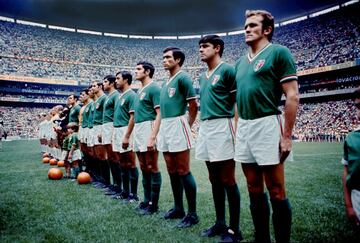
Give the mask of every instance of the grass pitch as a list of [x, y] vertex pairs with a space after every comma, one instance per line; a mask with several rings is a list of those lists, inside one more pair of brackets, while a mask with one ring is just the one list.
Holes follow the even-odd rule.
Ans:
[[[0, 242], [216, 242], [217, 239], [204, 239], [199, 236], [200, 231], [212, 225], [215, 219], [210, 185], [208, 179], [208, 173], [204, 162], [195, 160], [192, 152], [192, 171], [196, 179], [198, 188], [198, 211], [200, 223], [189, 229], [176, 229], [177, 221], [166, 221], [162, 219], [163, 214], [172, 207], [172, 195], [168, 176], [162, 156], [159, 161], [163, 179], [160, 200], [160, 213], [152, 216], [138, 216], [134, 209], [136, 205], [130, 204], [125, 204], [118, 200], [109, 199], [100, 189], [96, 189], [89, 185], [79, 185], [68, 180], [52, 181], [47, 179], [48, 164], [42, 164], [39, 151], [40, 147], [37, 141], [15, 141], [3, 143], [3, 150], [0, 154]], [[288, 196], [292, 203], [293, 213], [292, 242], [359, 242], [360, 235], [353, 232], [351, 227], [346, 218], [341, 179], [343, 166], [339, 163], [342, 155], [342, 145], [338, 143], [294, 143], [294, 161], [286, 164], [286, 181]], [[240, 225], [245, 241], [253, 241], [253, 226], [249, 208], [249, 201], [243, 174], [238, 164], [236, 172], [241, 194], [241, 218]], [[141, 175], [139, 181], [139, 195], [142, 196]]]

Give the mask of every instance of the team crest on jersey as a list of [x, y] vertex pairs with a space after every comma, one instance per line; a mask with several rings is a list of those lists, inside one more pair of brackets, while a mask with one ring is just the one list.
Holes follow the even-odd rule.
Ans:
[[261, 69], [264, 65], [265, 63], [265, 59], [261, 59], [257, 61], [256, 61], [254, 65], [254, 71], [256, 72]]
[[89, 107], [87, 107], [85, 111], [87, 113], [89, 111]]
[[214, 75], [214, 77], [212, 81], [212, 85], [215, 85], [219, 80], [220, 79], [220, 75]]
[[145, 92], [144, 92], [140, 94], [140, 100], [143, 100], [145, 98], [146, 94]]
[[173, 97], [176, 92], [176, 88], [169, 88], [168, 90], [168, 94], [170, 98]]
[[100, 105], [98, 102], [96, 105], [96, 109], [99, 109]]
[[121, 102], [121, 106], [123, 106], [125, 102], [125, 99], [122, 99]]

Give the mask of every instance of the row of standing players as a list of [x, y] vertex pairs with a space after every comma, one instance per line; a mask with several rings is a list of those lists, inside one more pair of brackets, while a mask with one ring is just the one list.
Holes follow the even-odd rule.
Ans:
[[[264, 191], [265, 184], [269, 192], [272, 209], [272, 219], [276, 242], [289, 242], [291, 229], [291, 206], [285, 194], [284, 171], [284, 161], [289, 158], [292, 146], [291, 137], [299, 101], [296, 70], [292, 55], [286, 47], [270, 43], [274, 28], [274, 19], [271, 14], [265, 11], [246, 11], [245, 40], [249, 47], [249, 53], [237, 61], [235, 67], [223, 62], [221, 58], [224, 48], [224, 41], [218, 35], [210, 35], [202, 37], [199, 42], [200, 59], [208, 65], [208, 71], [199, 77], [200, 89], [200, 126], [195, 151], [195, 158], [206, 162], [211, 185], [216, 217], [215, 224], [200, 233], [204, 237], [221, 236], [220, 242], [237, 242], [243, 239], [239, 226], [240, 212], [240, 195], [235, 176], [235, 161], [240, 162], [246, 178], [250, 200], [250, 208], [255, 230], [255, 242], [271, 242], [269, 227], [270, 209], [267, 195]], [[196, 182], [190, 170], [190, 149], [195, 145], [191, 133], [191, 127], [195, 120], [198, 110], [195, 94], [190, 76], [181, 70], [186, 55], [178, 48], [170, 47], [163, 50], [163, 66], [170, 74], [167, 82], [160, 88], [152, 79], [155, 69], [150, 62], [139, 62], [135, 69], [135, 79], [142, 82], [142, 88], [136, 93], [131, 89], [132, 75], [126, 71], [106, 76], [102, 82], [93, 82], [91, 86], [81, 92], [80, 97], [83, 107], [75, 105], [70, 109], [69, 128], [71, 132], [75, 131], [72, 117], [78, 110], [80, 114], [79, 147], [71, 141], [68, 147], [71, 151], [71, 159], [74, 160], [75, 150], [80, 149], [87, 167], [97, 187], [109, 187], [108, 193], [117, 193], [113, 197], [126, 198], [130, 201], [138, 201], [137, 191], [138, 175], [135, 159], [136, 154], [140, 165], [144, 195], [143, 201], [137, 207], [141, 214], [148, 215], [157, 212], [162, 179], [158, 166], [158, 151], [163, 152], [174, 198], [174, 207], [165, 214], [164, 219], [182, 219], [178, 226], [182, 228], [190, 227], [200, 221], [196, 212]], [[286, 97], [284, 119], [278, 108], [283, 93]], [[229, 208], [229, 225], [225, 218], [225, 202], [227, 197]], [[183, 191], [187, 198], [188, 210], [186, 214], [183, 205]], [[110, 187], [110, 171], [112, 175], [115, 187]]]

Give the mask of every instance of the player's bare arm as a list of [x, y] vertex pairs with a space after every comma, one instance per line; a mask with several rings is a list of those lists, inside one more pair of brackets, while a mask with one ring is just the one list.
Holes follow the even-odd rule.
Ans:
[[286, 98], [284, 110], [285, 122], [284, 130], [280, 142], [280, 163], [284, 162], [290, 152], [292, 148], [292, 139], [291, 141], [292, 131], [295, 123], [296, 117], [296, 113], [298, 108], [299, 102], [299, 98], [298, 85], [296, 79], [282, 84], [282, 88]]

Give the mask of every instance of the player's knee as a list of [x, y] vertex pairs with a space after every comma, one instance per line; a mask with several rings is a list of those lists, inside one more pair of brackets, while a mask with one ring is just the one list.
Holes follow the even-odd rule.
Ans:
[[221, 180], [222, 184], [226, 186], [232, 186], [236, 184], [236, 181], [234, 177], [232, 176], [227, 177], [223, 176], [222, 175]]

